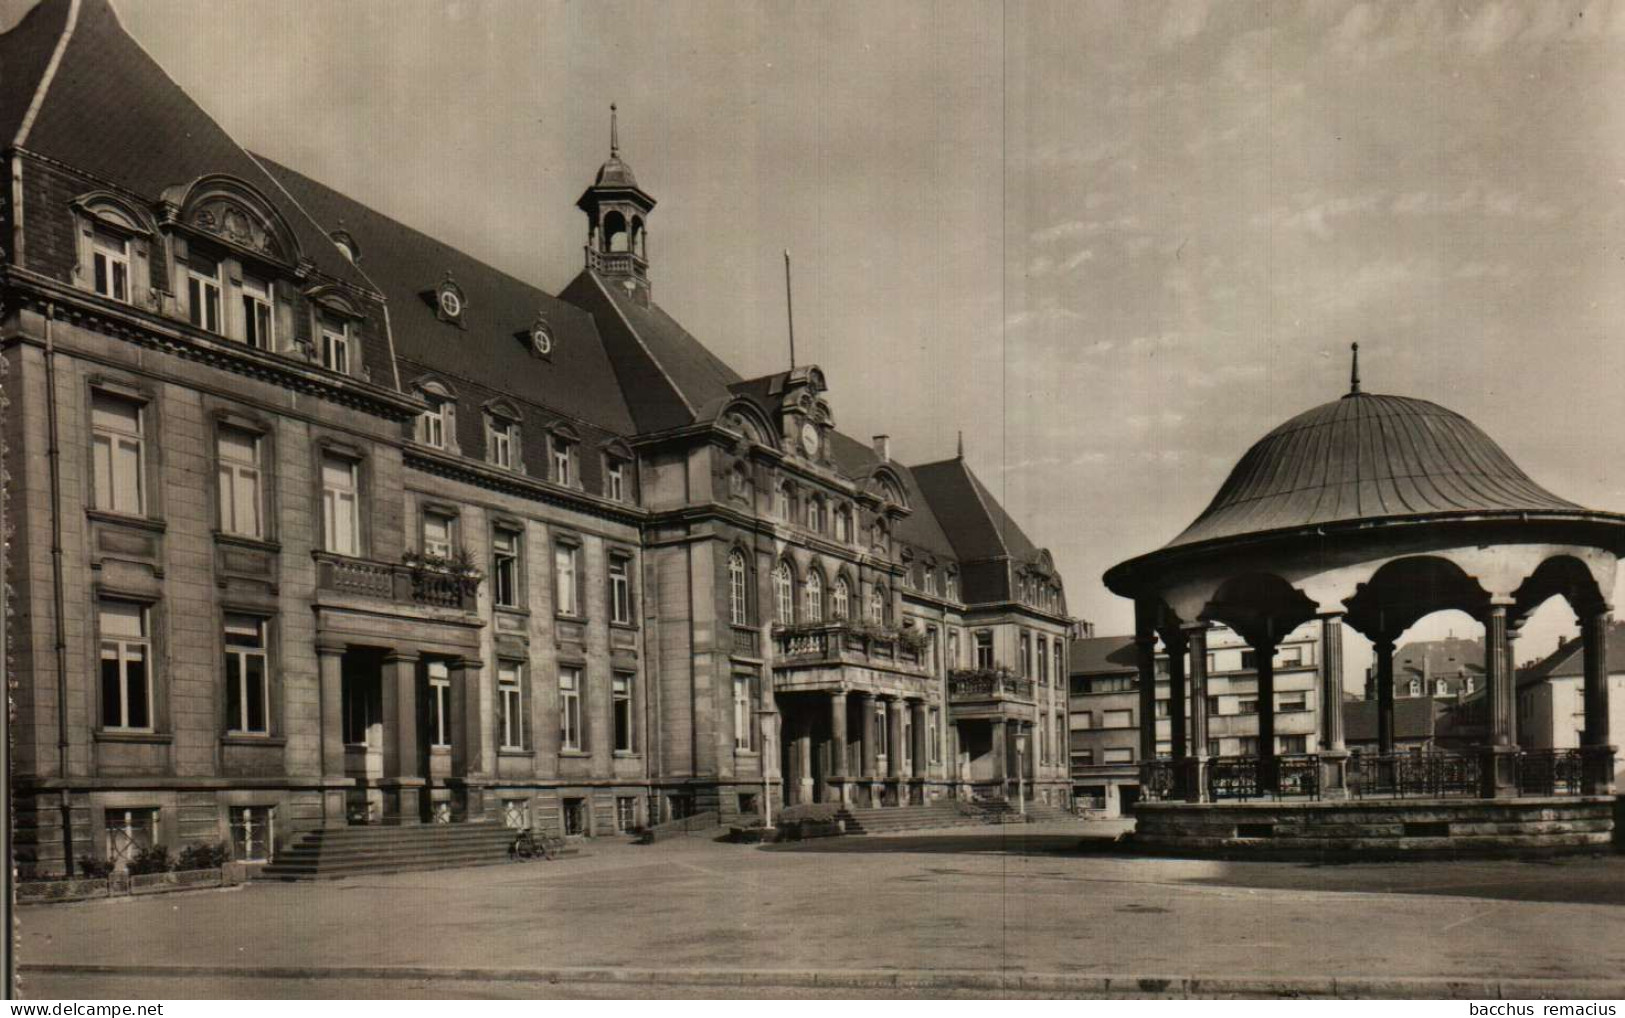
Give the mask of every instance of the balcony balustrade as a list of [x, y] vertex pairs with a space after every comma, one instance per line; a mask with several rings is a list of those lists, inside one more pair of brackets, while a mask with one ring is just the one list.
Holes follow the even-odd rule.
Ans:
[[956, 669], [949, 673], [948, 685], [950, 702], [965, 702], [999, 700], [1012, 700], [1030, 704], [1036, 701], [1034, 680], [1020, 677], [1005, 669], [989, 668], [972, 669]]
[[778, 665], [819, 664], [849, 660], [900, 664], [912, 668], [922, 667], [922, 655], [903, 632], [846, 621], [778, 628], [772, 633]]
[[479, 579], [431, 569], [343, 556], [322, 552], [315, 552], [318, 590], [346, 596], [385, 600], [405, 605], [440, 608], [472, 612], [476, 610]]

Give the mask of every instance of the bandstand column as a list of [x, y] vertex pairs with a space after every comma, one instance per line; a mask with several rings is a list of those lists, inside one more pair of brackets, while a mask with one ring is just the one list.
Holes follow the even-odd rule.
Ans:
[[1610, 713], [1607, 654], [1607, 638], [1611, 619], [1605, 606], [1582, 616], [1580, 621], [1584, 666], [1584, 708], [1585, 722], [1582, 737], [1582, 792], [1587, 795], [1613, 795], [1615, 791], [1614, 774], [1614, 760], [1616, 749], [1610, 742]]
[[1205, 777], [1208, 737], [1207, 692], [1207, 653], [1206, 648], [1207, 624], [1200, 623], [1184, 628], [1184, 637], [1189, 657], [1190, 715], [1188, 756], [1176, 762], [1178, 781], [1176, 792], [1189, 802], [1201, 802], [1207, 799]]
[[849, 801], [846, 791], [847, 733], [847, 695], [844, 690], [830, 691], [830, 718], [831, 734], [826, 782], [831, 794], [826, 795], [826, 802], [837, 797], [844, 803]]
[[1261, 791], [1275, 791], [1278, 784], [1277, 756], [1275, 742], [1275, 689], [1273, 660], [1275, 645], [1272, 629], [1266, 629], [1265, 639], [1252, 645], [1256, 659], [1256, 676], [1258, 711], [1258, 782]]
[[1169, 706], [1170, 732], [1170, 754], [1172, 759], [1179, 760], [1189, 755], [1187, 739], [1187, 688], [1185, 658], [1185, 641], [1176, 631], [1165, 632], [1163, 641], [1167, 655], [1170, 691]]
[[1156, 723], [1155, 710], [1156, 694], [1155, 649], [1156, 637], [1153, 626], [1150, 606], [1144, 603], [1137, 603], [1135, 644], [1138, 676], [1140, 738], [1140, 758], [1143, 766], [1156, 760]]
[[1484, 750], [1481, 773], [1482, 793], [1485, 797], [1507, 797], [1517, 795], [1514, 675], [1510, 666], [1511, 654], [1508, 633], [1508, 604], [1492, 602], [1484, 616], [1485, 644], [1486, 696], [1489, 712], [1489, 743]]
[[1343, 630], [1341, 613], [1328, 613], [1320, 616], [1321, 628], [1321, 652], [1319, 717], [1320, 793], [1322, 798], [1339, 799], [1347, 797], [1347, 752], [1345, 740], [1343, 705]]
[[1394, 713], [1393, 658], [1395, 647], [1393, 639], [1385, 637], [1374, 641], [1375, 665], [1375, 679], [1377, 686], [1378, 756], [1392, 756], [1394, 749]]

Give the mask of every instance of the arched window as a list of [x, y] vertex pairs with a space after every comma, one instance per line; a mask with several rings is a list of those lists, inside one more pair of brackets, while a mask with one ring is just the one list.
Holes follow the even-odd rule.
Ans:
[[887, 593], [884, 587], [878, 585], [871, 590], [870, 603], [870, 621], [877, 625], [882, 625], [886, 622], [888, 605]]
[[788, 522], [792, 519], [791, 496], [788, 482], [780, 482], [776, 487], [774, 493], [774, 515], [780, 520]]
[[959, 592], [958, 577], [956, 573], [950, 571], [946, 576], [946, 583], [945, 596], [952, 601], [959, 601]]
[[732, 624], [739, 626], [750, 625], [748, 590], [748, 575], [744, 555], [737, 550], [729, 552], [728, 567], [730, 589], [730, 615]]
[[806, 623], [817, 623], [823, 621], [823, 580], [815, 568], [808, 572], [804, 583], [802, 621]]
[[820, 534], [824, 532], [824, 500], [818, 496], [807, 500], [806, 524], [809, 530]]
[[937, 595], [937, 575], [935, 569], [927, 565], [924, 569], [924, 590], [926, 594], [933, 596]]
[[1417, 679], [1414, 679], [1410, 681], [1409, 687], [1411, 696], [1421, 696], [1422, 687], [1421, 680]]
[[743, 498], [747, 495], [749, 484], [748, 476], [744, 465], [740, 463], [734, 466], [730, 473], [730, 490], [732, 495]]
[[780, 561], [774, 572], [774, 588], [778, 622], [787, 625], [793, 623], [795, 618], [794, 605], [794, 583], [792, 571], [789, 563]]
[[831, 595], [831, 613], [833, 618], [840, 620], [848, 619], [850, 615], [850, 590], [848, 582], [844, 576], [838, 576], [834, 582]]

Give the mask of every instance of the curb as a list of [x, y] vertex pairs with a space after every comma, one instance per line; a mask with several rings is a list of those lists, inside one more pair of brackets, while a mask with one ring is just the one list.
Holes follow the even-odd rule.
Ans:
[[845, 988], [849, 989], [994, 990], [1135, 998], [1150, 997], [1512, 999], [1625, 999], [1625, 979], [1463, 979], [1408, 977], [1335, 978], [1096, 975], [1024, 973], [873, 970], [641, 969], [603, 968], [471, 968], [423, 966], [319, 966], [133, 965], [75, 963], [24, 963], [23, 974], [51, 974], [292, 979], [396, 979], [600, 985]]

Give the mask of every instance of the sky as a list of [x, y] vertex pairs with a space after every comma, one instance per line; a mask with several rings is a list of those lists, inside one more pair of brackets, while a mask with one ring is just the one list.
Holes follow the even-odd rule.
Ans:
[[[1366, 390], [1433, 399], [1472, 418], [1541, 484], [1583, 505], [1625, 512], [1625, 458], [1619, 457], [1625, 313], [1625, 3], [1243, 2], [880, 3], [550, 2], [543, 0], [115, 0], [128, 29], [241, 142], [555, 293], [579, 270], [585, 223], [573, 203], [608, 150], [608, 103], [619, 103], [622, 153], [659, 204], [649, 222], [655, 298], [747, 378], [787, 366], [782, 249], [792, 251], [798, 358], [825, 368], [838, 425], [859, 438], [888, 432], [897, 458], [914, 463], [949, 457], [962, 430], [969, 463], [1062, 568], [1072, 611], [1108, 633], [1128, 630], [1132, 610], [1099, 582], [1110, 564], [1164, 544], [1202, 510], [1246, 447], [1282, 420], [1347, 391], [1348, 344], [1359, 341]], [[1519, 658], [1551, 647], [1573, 616], [1554, 601], [1530, 624]], [[1465, 616], [1438, 616], [1410, 635], [1477, 634]]]

